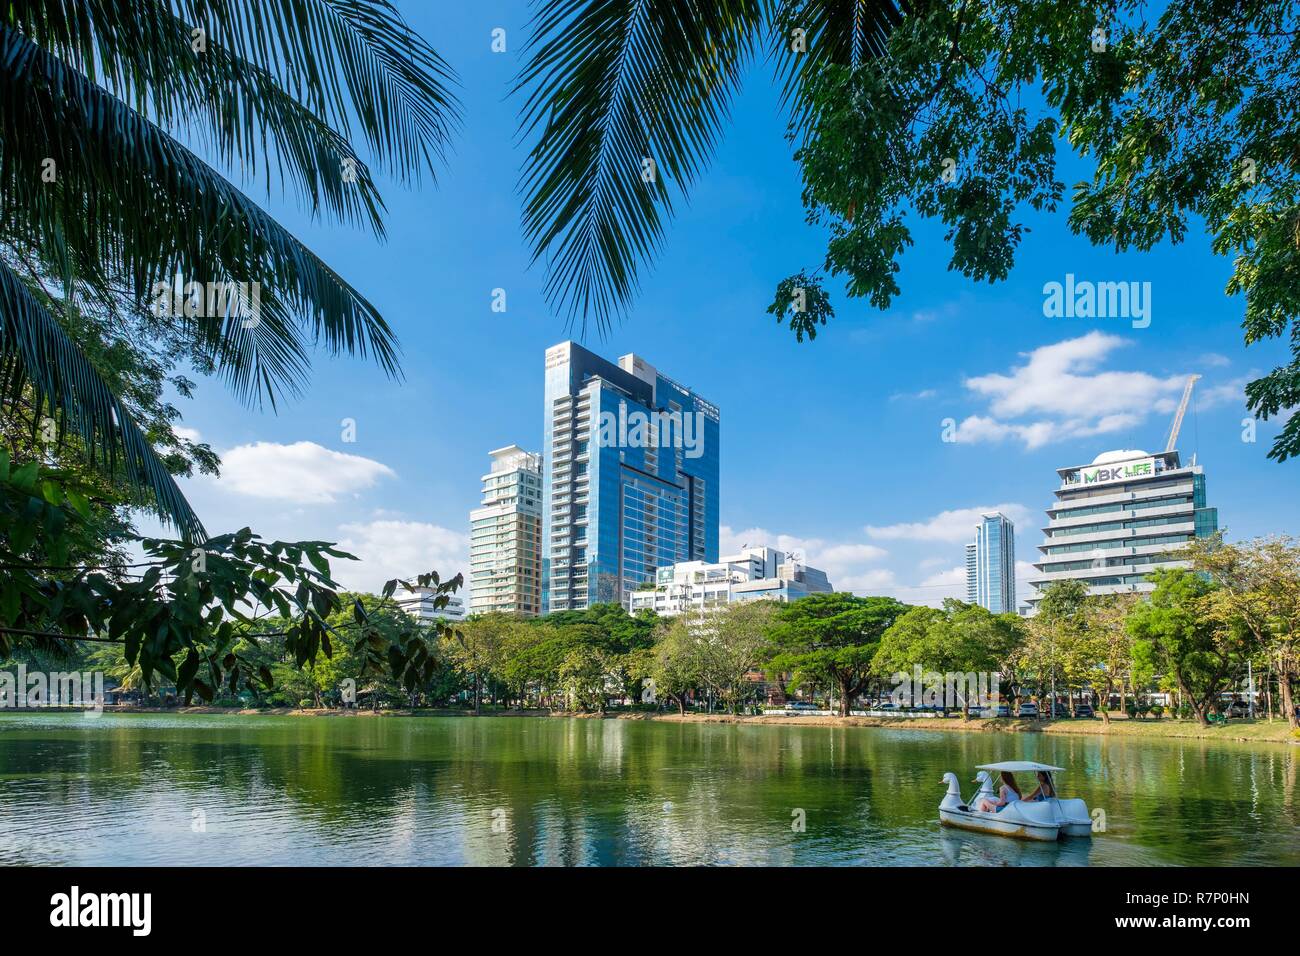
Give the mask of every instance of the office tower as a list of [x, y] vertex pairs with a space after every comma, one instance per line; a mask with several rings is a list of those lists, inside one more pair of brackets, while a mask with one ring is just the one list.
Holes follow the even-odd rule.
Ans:
[[622, 356], [616, 365], [570, 341], [548, 348], [545, 357], [543, 504], [543, 608], [550, 611], [581, 609], [598, 602], [624, 603], [626, 594], [646, 582], [654, 582], [657, 568], [688, 560], [717, 561], [719, 526], [719, 412], [716, 407], [633, 354]]
[[482, 476], [482, 506], [470, 512], [470, 611], [475, 614], [501, 612], [523, 617], [537, 616], [541, 611], [541, 524], [542, 490], [541, 457], [513, 444], [490, 452], [491, 463], [490, 472]]
[[981, 606], [993, 613], [1015, 613], [1016, 607], [1014, 524], [1005, 516], [1000, 513], [983, 514], [980, 522], [976, 527], [976, 540], [966, 547], [967, 571], [967, 601]]
[[710, 610], [733, 602], [763, 599], [789, 602], [813, 593], [828, 593], [834, 590], [825, 573], [795, 560], [781, 551], [765, 547], [747, 547], [734, 555], [723, 557], [717, 562], [689, 561], [658, 569], [655, 582], [629, 592], [629, 610], [633, 613], [647, 608], [665, 616], [672, 616], [688, 610]]
[[1217, 509], [1206, 506], [1205, 477], [1201, 465], [1182, 466], [1177, 450], [1151, 454], [1138, 450], [1115, 450], [1098, 455], [1091, 464], [1057, 469], [1060, 480], [1054, 505], [1047, 511], [1046, 541], [1039, 546], [1038, 577], [1030, 581], [1033, 592], [1027, 601], [1035, 611], [1043, 590], [1055, 581], [1074, 579], [1086, 582], [1090, 594], [1151, 591], [1155, 587], [1145, 576], [1158, 567], [1189, 567], [1188, 561], [1178, 560], [1172, 553], [1193, 538], [1212, 535], [1218, 528]]

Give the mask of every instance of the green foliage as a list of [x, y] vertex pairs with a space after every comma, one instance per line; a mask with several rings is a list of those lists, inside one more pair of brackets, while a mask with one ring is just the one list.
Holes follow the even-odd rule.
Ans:
[[[268, 691], [275, 683], [268, 661], [256, 653], [262, 639], [273, 638], [288, 663], [301, 670], [333, 655], [333, 644], [345, 628], [355, 630], [362, 655], [361, 676], [385, 668], [409, 691], [430, 678], [439, 665], [425, 629], [400, 613], [377, 616], [355, 597], [348, 607], [330, 575], [330, 558], [352, 559], [326, 542], [264, 542], [248, 529], [196, 543], [161, 539], [135, 539], [146, 560], [132, 568], [69, 565], [69, 554], [99, 530], [88, 521], [90, 510], [83, 495], [57, 472], [44, 472], [34, 463], [12, 468], [7, 450], [0, 449], [0, 657], [7, 656], [18, 641], [24, 647], [65, 650], [68, 640], [104, 641], [122, 647], [124, 668], [139, 670], [138, 683], [147, 691], [159, 677], [172, 683], [187, 701], [193, 693], [210, 702], [224, 686], [233, 695], [243, 686]], [[389, 581], [382, 600], [388, 601], [397, 585], [433, 587], [443, 605], [462, 583], [460, 576], [446, 582], [429, 573], [412, 582]]]
[[927, 671], [962, 673], [996, 671], [1016, 651], [1023, 639], [1023, 622], [1014, 614], [994, 615], [982, 607], [948, 598], [941, 609], [917, 607], [909, 608], [884, 634], [873, 658], [873, 671], [884, 678], [899, 673], [909, 675], [917, 664]]
[[765, 311], [775, 316], [778, 324], [788, 317], [791, 329], [795, 332], [797, 341], [802, 342], [806, 334], [810, 341], [816, 338], [818, 325], [825, 325], [834, 315], [834, 309], [819, 279], [802, 272], [779, 282], [773, 303]]
[[1195, 573], [1179, 568], [1156, 570], [1151, 576], [1157, 586], [1147, 602], [1135, 608], [1128, 621], [1128, 629], [1134, 640], [1134, 657], [1152, 670], [1170, 675], [1202, 723], [1238, 663], [1252, 651], [1250, 633], [1237, 622], [1216, 613], [1210, 597], [1217, 586]]
[[771, 648], [765, 665], [769, 673], [790, 673], [792, 685], [812, 686], [829, 683], [838, 689], [840, 714], [848, 716], [852, 699], [866, 689], [871, 679], [871, 665], [882, 636], [907, 609], [906, 605], [888, 597], [860, 597], [847, 593], [810, 595], [783, 606], [776, 625], [771, 632]]
[[[1226, 294], [1245, 296], [1245, 343], [1288, 337], [1292, 359], [1246, 386], [1247, 405], [1260, 419], [1287, 418], [1268, 455], [1282, 462], [1300, 451], [1300, 310], [1300, 246], [1294, 241], [1300, 214], [1300, 124], [1289, 105], [1300, 82], [1300, 21], [1290, 0], [1195, 1], [1165, 4], [1153, 15], [1140, 0], [993, 0], [922, 5], [888, 31], [883, 54], [852, 63], [807, 63], [799, 86], [810, 107], [790, 126], [803, 176], [803, 199], [809, 221], [829, 229], [825, 272], [844, 276], [847, 294], [886, 309], [899, 292], [900, 257], [912, 241], [907, 212], [942, 222], [951, 251], [948, 267], [980, 282], [1004, 279], [1012, 268], [1030, 210], [1054, 211], [1065, 193], [1056, 176], [1056, 152], [1060, 144], [1093, 161], [1091, 178], [1075, 185], [1068, 220], [1073, 231], [1118, 252], [1150, 250], [1163, 241], [1183, 242], [1195, 226], [1203, 224], [1215, 254], [1234, 257]], [[778, 290], [777, 303], [788, 300], [788, 278]]]

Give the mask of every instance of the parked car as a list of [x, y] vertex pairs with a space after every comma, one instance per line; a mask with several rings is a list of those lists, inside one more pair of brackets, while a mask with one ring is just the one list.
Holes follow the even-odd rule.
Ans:
[[1080, 704], [1076, 706], [1075, 716], [1079, 718], [1095, 718], [1094, 708], [1088, 704]]
[[1027, 701], [1020, 704], [1017, 711], [1017, 717], [1022, 718], [1037, 718], [1039, 715], [1039, 710], [1037, 704], [1031, 701]]
[[798, 711], [814, 711], [818, 709], [815, 704], [804, 701], [794, 701], [787, 704], [787, 709]]
[[1010, 706], [1005, 703], [999, 703], [996, 709], [995, 716], [1000, 718], [1005, 717], [1010, 717], [1011, 713]]
[[1052, 705], [1051, 714], [1055, 717], [1069, 717], [1070, 715], [1068, 704], [1058, 701]]
[[1250, 709], [1247, 701], [1235, 700], [1227, 705], [1224, 712], [1227, 717], [1234, 718], [1245, 718], [1249, 716]]

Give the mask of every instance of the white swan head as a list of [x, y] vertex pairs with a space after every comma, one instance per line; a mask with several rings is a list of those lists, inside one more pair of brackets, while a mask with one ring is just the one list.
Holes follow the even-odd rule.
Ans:
[[980, 770], [973, 782], [980, 784], [980, 790], [991, 789], [991, 777], [988, 771]]
[[946, 772], [942, 778], [942, 782], [947, 785], [949, 794], [953, 794], [960, 795], [960, 790], [959, 781], [956, 774], [951, 772]]

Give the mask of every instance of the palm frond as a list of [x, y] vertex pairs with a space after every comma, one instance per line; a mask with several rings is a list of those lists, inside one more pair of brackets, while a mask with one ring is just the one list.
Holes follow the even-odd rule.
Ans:
[[[808, 117], [814, 105], [806, 95], [812, 79], [828, 64], [851, 67], [885, 54], [889, 34], [925, 0], [892, 0], [780, 0], [775, 16], [772, 57], [781, 86], [783, 102], [790, 111], [793, 126], [797, 129], [811, 129]], [[796, 29], [800, 34], [796, 50]]]
[[[402, 181], [417, 181], [426, 170], [433, 177], [459, 121], [460, 107], [450, 88], [458, 81], [450, 67], [386, 0], [17, 0], [12, 17], [17, 29], [165, 127], [192, 118], [196, 110], [212, 128], [224, 148], [251, 164], [277, 131], [260, 120], [292, 115], [294, 102], [347, 142], [357, 126], [377, 162]], [[191, 49], [194, 30], [201, 31], [202, 52]], [[193, 98], [207, 90], [218, 99], [206, 104]], [[311, 174], [300, 165], [298, 176]], [[221, 109], [238, 109], [225, 117]], [[281, 150], [294, 159], [293, 148]]]
[[109, 472], [120, 470], [132, 485], [154, 500], [161, 515], [170, 520], [188, 540], [202, 540], [206, 537], [201, 523], [151, 445], [117, 397], [47, 309], [37, 301], [17, 274], [0, 260], [0, 383], [4, 383], [0, 401], [16, 403], [27, 383], [33, 389], [36, 409], [50, 409], [60, 429], [72, 430], [82, 438], [87, 448], [96, 449], [102, 467]]
[[[399, 375], [393, 332], [369, 302], [252, 201], [181, 144], [104, 89], [12, 29], [0, 25], [0, 188], [7, 204], [5, 230], [38, 253], [54, 273], [110, 295], [110, 277], [123, 277], [137, 303], [147, 303], [157, 286], [178, 276], [201, 285], [231, 281], [259, 284], [263, 294], [260, 321], [236, 335], [230, 321], [179, 316], [209, 348], [223, 376], [244, 399], [275, 398], [277, 389], [295, 390], [304, 379], [308, 359], [297, 326], [302, 325], [330, 351], [372, 356], [388, 374]], [[51, 160], [57, 174], [48, 182], [41, 175]]]
[[[572, 322], [594, 315], [601, 328], [624, 310], [637, 287], [640, 267], [656, 251], [666, 217], [672, 214], [668, 180], [684, 193], [710, 158], [741, 69], [753, 48], [770, 0], [548, 0], [539, 7], [515, 92], [522, 93], [521, 136], [537, 138], [526, 159], [519, 185], [526, 196], [522, 223], [535, 260], [546, 255], [548, 271], [545, 292], [549, 304]], [[646, 182], [646, 161], [652, 161], [654, 178]]]

